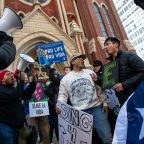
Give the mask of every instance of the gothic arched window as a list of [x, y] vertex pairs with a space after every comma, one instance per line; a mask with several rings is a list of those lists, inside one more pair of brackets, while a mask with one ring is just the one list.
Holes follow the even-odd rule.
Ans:
[[111, 21], [109, 17], [108, 12], [105, 6], [103, 4], [102, 8], [106, 19], [110, 30], [112, 34], [112, 36], [115, 36], [115, 34]]
[[108, 34], [105, 26], [101, 15], [100, 12], [98, 5], [95, 3], [94, 2], [94, 6], [97, 18], [98, 18], [98, 21], [99, 23], [104, 37], [108, 37]]

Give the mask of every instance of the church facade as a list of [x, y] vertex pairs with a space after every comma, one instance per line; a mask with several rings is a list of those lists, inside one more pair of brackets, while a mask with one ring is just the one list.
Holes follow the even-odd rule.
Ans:
[[[13, 36], [17, 51], [16, 59], [13, 63], [9, 68], [14, 71], [16, 68], [19, 59], [19, 55], [22, 53], [28, 54], [36, 60], [37, 60], [37, 56], [35, 48], [38, 44], [42, 43], [46, 43], [59, 41], [63, 41], [68, 58], [72, 56], [73, 53], [77, 52], [82, 53], [87, 55], [86, 65], [92, 64], [95, 59], [98, 59], [105, 63], [106, 54], [103, 48], [103, 43], [107, 36], [115, 36], [121, 40], [121, 48], [127, 50], [133, 50], [132, 46], [128, 40], [125, 32], [118, 16], [112, 0], [51, 0], [0, 0], [0, 10], [1, 16], [3, 13], [3, 8], [8, 7], [12, 8], [18, 14], [22, 20], [23, 24], [23, 28], [10, 30], [10, 34]], [[68, 65], [68, 61], [63, 63], [59, 63], [55, 65], [56, 69], [61, 73], [63, 72], [63, 66]], [[38, 63], [36, 63], [39, 73], [40, 77], [46, 77], [45, 73], [41, 69]]]

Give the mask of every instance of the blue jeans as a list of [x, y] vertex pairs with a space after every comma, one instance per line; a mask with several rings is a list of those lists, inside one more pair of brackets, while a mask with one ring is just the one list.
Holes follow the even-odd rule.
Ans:
[[0, 123], [0, 144], [17, 144], [17, 132], [9, 126], [5, 124]]
[[112, 138], [111, 129], [108, 121], [106, 117], [106, 115], [103, 110], [102, 106], [95, 106], [97, 107], [86, 109], [88, 110], [84, 110], [84, 112], [85, 112], [92, 115], [93, 117], [93, 125], [98, 134], [101, 139], [103, 143], [104, 144], [111, 144], [112, 142]]

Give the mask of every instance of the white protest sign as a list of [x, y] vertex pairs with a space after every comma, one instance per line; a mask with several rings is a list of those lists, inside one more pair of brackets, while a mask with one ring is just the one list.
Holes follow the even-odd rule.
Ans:
[[72, 107], [68, 105], [63, 103], [59, 103], [58, 106], [62, 111], [61, 112], [58, 116], [59, 128], [59, 144], [91, 144], [92, 142], [92, 137], [93, 121], [93, 117], [87, 113], [86, 113], [82, 111], [77, 110]]
[[114, 90], [112, 89], [105, 89], [105, 94], [108, 104], [109, 108], [114, 110], [115, 114], [118, 114], [120, 109], [120, 104], [118, 99], [116, 95]]
[[29, 115], [31, 117], [35, 117], [49, 115], [49, 112], [48, 101], [42, 101], [38, 102], [29, 102], [29, 108], [30, 112]]

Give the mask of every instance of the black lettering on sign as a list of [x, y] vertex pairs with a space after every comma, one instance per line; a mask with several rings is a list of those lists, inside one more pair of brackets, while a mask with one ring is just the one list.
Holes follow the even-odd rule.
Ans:
[[63, 133], [62, 131], [63, 135], [67, 134], [65, 129], [63, 125], [59, 124], [59, 125], [62, 129]]
[[35, 103], [34, 105], [33, 103], [33, 108], [36, 109], [37, 108], [41, 108], [41, 103]]
[[42, 103], [42, 108], [45, 108], [46, 107], [45, 103]]
[[35, 104], [32, 104], [32, 108], [35, 109]]
[[39, 114], [43, 114], [43, 109], [38, 109], [37, 111], [36, 109], [36, 114], [39, 115]]
[[82, 131], [89, 132], [91, 131], [92, 127], [92, 120], [90, 116], [85, 113], [85, 114], [80, 115], [79, 111], [74, 109], [70, 107], [68, 107], [64, 104], [61, 104], [62, 111], [60, 117], [61, 115], [62, 120], [63, 119], [72, 125], [82, 130]]
[[76, 140], [76, 138], [77, 132], [75, 128], [70, 125], [68, 125], [68, 131], [71, 135], [71, 141], [75, 144]]

